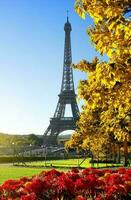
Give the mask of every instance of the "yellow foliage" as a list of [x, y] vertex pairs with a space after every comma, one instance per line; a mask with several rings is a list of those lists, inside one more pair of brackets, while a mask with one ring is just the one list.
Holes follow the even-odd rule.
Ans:
[[106, 144], [110, 141], [110, 137], [113, 133], [115, 139], [122, 142], [126, 140], [131, 141], [131, 134], [130, 136], [131, 128], [131, 60], [130, 56], [131, 52], [131, 39], [130, 41], [131, 33], [131, 22], [125, 19], [124, 13], [126, 9], [128, 9], [130, 1], [128, 0], [84, 0], [76, 0], [76, 10], [80, 16], [82, 16], [82, 12], [89, 15], [93, 18], [95, 26], [88, 28], [88, 34], [91, 39], [94, 43], [98, 51], [102, 54], [106, 53], [109, 58], [108, 62], [101, 62], [96, 58], [90, 63], [84, 60], [78, 64], [73, 66], [76, 68], [86, 73], [88, 78], [88, 80], [81, 81], [79, 85], [79, 97], [83, 99], [84, 101], [83, 111], [80, 116], [80, 119], [78, 123], [78, 128], [69, 143], [71, 147], [77, 147], [85, 149], [90, 149], [94, 152], [99, 152], [103, 147]]

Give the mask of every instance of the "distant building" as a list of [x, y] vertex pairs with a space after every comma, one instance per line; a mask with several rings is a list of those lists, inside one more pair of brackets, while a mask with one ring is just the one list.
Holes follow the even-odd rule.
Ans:
[[62, 144], [63, 146], [65, 143], [65, 142], [69, 141], [69, 140], [71, 136], [71, 134], [66, 134], [68, 135], [59, 135], [57, 139], [58, 145]]

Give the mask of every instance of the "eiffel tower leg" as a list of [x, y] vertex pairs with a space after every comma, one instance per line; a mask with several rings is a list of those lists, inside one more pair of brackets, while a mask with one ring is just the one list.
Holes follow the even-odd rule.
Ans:
[[43, 142], [44, 146], [48, 146], [49, 144], [49, 137], [51, 130], [51, 126], [49, 125], [44, 134]]
[[49, 146], [54, 145], [52, 146], [57, 145], [57, 137], [56, 130], [54, 130], [51, 126], [50, 124], [44, 134], [44, 144], [43, 142], [44, 146]]
[[74, 100], [71, 104], [72, 111], [73, 115], [76, 119], [79, 119], [79, 110], [76, 100]]

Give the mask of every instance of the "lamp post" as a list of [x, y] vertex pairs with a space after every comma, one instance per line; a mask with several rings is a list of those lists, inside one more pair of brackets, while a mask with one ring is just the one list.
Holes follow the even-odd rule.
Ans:
[[12, 142], [13, 150], [13, 166], [14, 164], [15, 152], [15, 144], [16, 143]]
[[28, 145], [30, 146], [30, 158], [32, 155], [32, 151], [31, 147], [32, 149], [32, 144]]
[[44, 146], [42, 144], [41, 146], [42, 152], [40, 153], [42, 158], [43, 155], [43, 150]]
[[80, 167], [79, 162], [79, 149], [77, 147], [77, 153], [78, 157], [77, 155], [78, 161], [78, 169]]
[[46, 152], [47, 154], [46, 149], [47, 151], [46, 147], [46, 145], [44, 149], [45, 151], [44, 150], [45, 156], [45, 168], [46, 166]]

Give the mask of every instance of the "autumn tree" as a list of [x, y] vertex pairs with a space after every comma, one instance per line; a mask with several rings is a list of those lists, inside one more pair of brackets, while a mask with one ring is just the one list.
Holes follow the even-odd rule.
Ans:
[[131, 5], [130, 0], [76, 0], [75, 5], [75, 9], [82, 18], [85, 18], [87, 14], [94, 19], [94, 25], [88, 28], [87, 32], [92, 42], [101, 55], [107, 54], [108, 58], [108, 61], [99, 62], [98, 58], [93, 59], [92, 63], [83, 60], [78, 64], [73, 66], [76, 68], [86, 73], [88, 78], [86, 80], [80, 81], [79, 88], [79, 98], [84, 100], [83, 110], [80, 116], [80, 119], [78, 123], [78, 128], [72, 137], [72, 139], [65, 145], [68, 147], [77, 147], [85, 149], [90, 148], [94, 152], [100, 152], [104, 145], [111, 146], [111, 138], [114, 138], [114, 142], [122, 143], [124, 147], [125, 165], [127, 165], [128, 142], [131, 142], [131, 56], [130, 58], [131, 50], [130, 48], [131, 44], [131, 24], [129, 19], [125, 17], [125, 14], [131, 10]]

